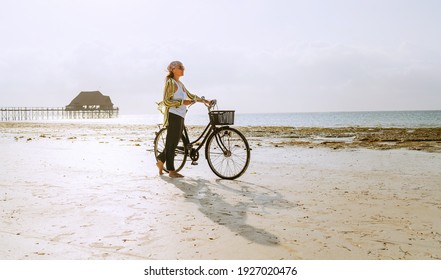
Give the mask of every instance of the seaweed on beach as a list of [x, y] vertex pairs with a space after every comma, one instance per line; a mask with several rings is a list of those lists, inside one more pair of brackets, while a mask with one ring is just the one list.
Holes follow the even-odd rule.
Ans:
[[317, 147], [326, 147], [334, 149], [353, 148], [365, 148], [382, 150], [399, 149], [419, 150], [431, 152], [441, 152], [441, 128], [407, 128], [353, 127], [325, 128], [303, 127], [299, 128], [289, 127], [241, 127], [240, 129], [249, 137], [256, 140], [263, 139], [271, 139], [271, 143], [276, 147], [280, 147], [285, 145], [294, 146], [300, 146], [312, 148]]

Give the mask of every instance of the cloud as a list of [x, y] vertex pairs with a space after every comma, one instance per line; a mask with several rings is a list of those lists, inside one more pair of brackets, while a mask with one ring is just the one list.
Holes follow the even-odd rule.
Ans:
[[[303, 106], [307, 110], [327, 111], [331, 110], [368, 110], [383, 109], [387, 110], [439, 108], [441, 104], [440, 96], [441, 84], [438, 74], [441, 69], [440, 52], [430, 52], [418, 46], [402, 45], [395, 49], [389, 49], [326, 43], [293, 44], [289, 47], [257, 55], [260, 67], [253, 71], [254, 76], [243, 80], [255, 86], [257, 92], [261, 92], [263, 96], [269, 96], [264, 106], [281, 111], [304, 111]], [[421, 94], [431, 101], [429, 106], [423, 102], [419, 102]]]
[[53, 52], [42, 49], [21, 49], [2, 53], [0, 57], [0, 71], [4, 77], [0, 82], [2, 106], [64, 106], [81, 90], [99, 90], [111, 96], [115, 104], [127, 113], [155, 113], [155, 101], [161, 99], [166, 66], [172, 60], [181, 59], [187, 68], [183, 81], [189, 89], [200, 95], [218, 99], [224, 108], [234, 108], [242, 112], [277, 112], [422, 109], [440, 109], [440, 98], [441, 82], [438, 76], [441, 69], [441, 55], [439, 51], [426, 49], [414, 44], [404, 44], [391, 48], [338, 44], [326, 42], [305, 42], [270, 48], [255, 48], [201, 44], [196, 41], [188, 42], [168, 42], [160, 44], [148, 43], [137, 45], [115, 46], [97, 41], [80, 43], [62, 51]]
[[201, 95], [218, 99], [223, 106], [247, 112], [366, 110], [440, 109], [440, 51], [438, 2], [400, 1], [399, 7], [394, 3], [375, 1], [350, 4], [345, 1], [330, 2], [272, 1], [191, 1], [187, 4], [180, 1], [81, 1], [47, 1], [46, 5], [40, 1], [7, 1], [0, 11], [0, 31], [3, 39], [0, 49], [0, 106], [63, 106], [82, 90], [100, 90], [111, 97], [123, 112], [134, 113], [155, 112], [154, 102], [161, 98], [166, 65], [177, 58], [185, 63], [187, 70], [183, 80], [188, 88]]

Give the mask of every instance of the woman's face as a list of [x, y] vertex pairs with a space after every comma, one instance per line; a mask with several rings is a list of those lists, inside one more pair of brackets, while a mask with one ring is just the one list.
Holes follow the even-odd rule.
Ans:
[[174, 75], [174, 77], [179, 77], [184, 76], [185, 67], [183, 65], [179, 65], [175, 67], [172, 71]]

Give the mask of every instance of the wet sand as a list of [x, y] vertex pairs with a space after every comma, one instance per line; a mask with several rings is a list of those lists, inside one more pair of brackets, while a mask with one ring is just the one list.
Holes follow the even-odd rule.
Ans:
[[[0, 150], [2, 165], [0, 173], [0, 259], [258, 259], [441, 259], [441, 139], [441, 128], [402, 129], [366, 128], [333, 128], [239, 127], [248, 138], [253, 149], [251, 163], [245, 175], [234, 181], [219, 180], [211, 171], [202, 154], [198, 166], [186, 165], [182, 173], [187, 176], [183, 179], [172, 179], [166, 176], [158, 176], [152, 152], [152, 142], [157, 129], [153, 126], [64, 123], [0, 123]], [[201, 128], [193, 127], [193, 134]]]

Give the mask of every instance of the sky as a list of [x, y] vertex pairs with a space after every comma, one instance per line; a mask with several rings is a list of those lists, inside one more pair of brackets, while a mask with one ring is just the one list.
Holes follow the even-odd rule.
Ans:
[[396, 110], [441, 110], [441, 1], [435, 0], [218, 0], [71, 0], [0, 0], [0, 107], [64, 107], [81, 91], [99, 90], [105, 95], [109, 95], [122, 114], [145, 114], [157, 112], [155, 102], [161, 100], [167, 64], [174, 60], [181, 60], [187, 69], [181, 80], [192, 93], [211, 99], [218, 99], [219, 109], [233, 109], [241, 113], [313, 112]]

